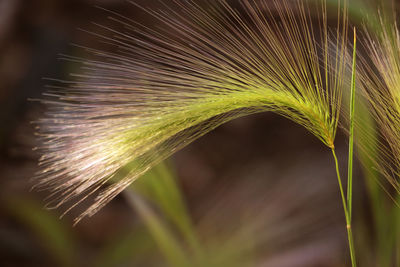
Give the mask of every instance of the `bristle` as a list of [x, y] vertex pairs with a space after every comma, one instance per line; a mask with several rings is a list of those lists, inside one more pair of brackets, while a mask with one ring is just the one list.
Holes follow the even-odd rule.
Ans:
[[224, 0], [209, 0], [205, 8], [194, 1], [173, 0], [172, 7], [166, 5], [161, 11], [144, 10], [163, 26], [155, 28], [144, 26], [116, 13], [110, 12], [112, 21], [126, 30], [120, 31], [100, 26], [109, 33], [104, 35], [92, 33], [113, 48], [112, 52], [89, 48], [83, 48], [95, 59], [65, 58], [82, 63], [82, 72], [76, 75], [74, 82], [61, 82], [60, 89], [50, 91], [44, 101], [49, 109], [45, 117], [39, 121], [43, 144], [40, 148], [44, 155], [41, 161], [42, 169], [38, 181], [38, 187], [51, 189], [57, 205], [70, 201], [78, 203], [93, 193], [97, 196], [94, 203], [78, 220], [97, 211], [150, 168], [196, 139], [222, 124], [235, 118], [259, 112], [272, 111], [282, 115], [302, 125], [329, 147], [333, 148], [339, 116], [345, 68], [347, 24], [346, 3], [339, 5], [337, 30], [331, 39], [328, 32], [326, 3], [319, 5], [319, 27], [314, 28], [309, 8], [303, 1], [287, 1], [250, 0], [241, 2], [241, 12], [233, 8]]
[[365, 46], [368, 52], [368, 57], [362, 59], [362, 65], [360, 65], [360, 84], [363, 90], [363, 94], [368, 102], [370, 111], [378, 127], [378, 134], [374, 141], [377, 143], [377, 156], [374, 160], [375, 168], [383, 174], [399, 193], [400, 191], [400, 184], [397, 179], [400, 175], [400, 37], [400, 33], [396, 23], [390, 24], [381, 16], [380, 32], [375, 35], [370, 35], [366, 30], [366, 42]]

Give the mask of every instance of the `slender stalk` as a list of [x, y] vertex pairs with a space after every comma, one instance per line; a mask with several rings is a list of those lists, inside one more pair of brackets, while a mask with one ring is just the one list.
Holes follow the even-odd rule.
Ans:
[[351, 223], [352, 219], [352, 195], [353, 173], [353, 161], [354, 139], [354, 124], [355, 102], [355, 82], [356, 60], [356, 28], [354, 28], [354, 42], [353, 51], [352, 74], [351, 86], [350, 105], [350, 114], [349, 137], [348, 166], [347, 189], [347, 199], [345, 196], [341, 179], [339, 170], [339, 166], [337, 158], [334, 147], [331, 148], [333, 156], [335, 161], [335, 165], [338, 181], [340, 191], [344, 210], [346, 221], [346, 226], [349, 246], [352, 265], [354, 267], [356, 266], [356, 260], [355, 255], [354, 242]]
[[345, 196], [344, 192], [340, 175], [338, 162], [334, 147], [333, 146], [331, 150], [335, 161], [336, 175], [337, 173], [338, 182], [342, 200], [346, 221], [346, 225], [348, 240], [349, 246], [352, 265], [352, 267], [356, 267], [355, 254], [354, 244], [352, 232], [351, 223], [347, 206], [346, 196]]
[[348, 219], [348, 213], [346, 197], [345, 196], [341, 179], [339, 169], [338, 160], [335, 152], [335, 148], [331, 148], [332, 152], [335, 162], [336, 173], [337, 175], [339, 187], [341, 195], [342, 201], [343, 206], [345, 215], [346, 217], [346, 222]]
[[348, 236], [351, 254], [352, 265], [356, 267], [356, 261], [355, 257], [354, 244], [352, 232], [352, 199], [353, 177], [353, 166], [354, 132], [355, 96], [355, 86], [356, 64], [356, 44], [357, 40], [356, 29], [354, 26], [354, 38], [353, 51], [352, 74], [351, 86], [350, 105], [350, 126], [349, 141], [348, 164], [348, 170], [347, 193], [347, 200], [348, 216], [347, 226]]
[[348, 164], [348, 171], [347, 194], [347, 201], [349, 218], [351, 222], [352, 216], [352, 195], [353, 173], [353, 158], [354, 136], [354, 125], [355, 103], [355, 82], [356, 60], [356, 28], [354, 28], [354, 44], [353, 51], [352, 74], [351, 86], [350, 105], [350, 114], [349, 137], [349, 141]]
[[350, 254], [351, 258], [352, 266], [355, 267], [357, 266], [356, 261], [355, 253], [354, 242], [352, 231], [351, 224], [350, 225], [348, 221], [347, 225], [347, 229], [348, 239], [350, 250]]

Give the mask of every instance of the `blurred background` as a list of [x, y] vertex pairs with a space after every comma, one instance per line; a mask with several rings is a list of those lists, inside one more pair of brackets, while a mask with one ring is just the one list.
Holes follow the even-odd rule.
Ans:
[[[133, 5], [123, 0], [0, 0], [0, 248], [0, 266], [178, 266], [190, 262], [190, 266], [269, 266], [273, 267], [350, 266], [344, 217], [332, 158], [329, 150], [303, 128], [288, 120], [272, 113], [264, 113], [235, 120], [222, 126], [191, 144], [141, 179], [130, 188], [135, 194], [119, 196], [94, 216], [73, 227], [74, 212], [60, 219], [60, 211], [44, 209], [46, 192], [29, 191], [33, 184], [30, 180], [37, 170], [38, 154], [32, 149], [38, 145], [31, 122], [39, 118], [46, 109], [39, 102], [27, 100], [40, 98], [48, 83], [44, 78], [68, 78], [68, 73], [80, 71], [73, 64], [60, 60], [61, 54], [85, 56], [83, 51], [70, 44], [98, 47], [98, 41], [80, 28], [91, 31], [96, 27], [92, 23], [106, 24], [107, 13], [94, 6], [98, 6], [128, 15], [135, 20], [151, 25], [157, 23]], [[362, 168], [356, 165], [355, 171], [354, 202], [356, 247], [361, 266], [395, 266], [393, 247], [377, 249], [378, 240], [392, 235], [391, 228], [386, 228], [385, 233], [377, 234], [375, 216]], [[351, 1], [351, 17], [353, 25], [360, 25], [363, 17], [375, 18], [377, 9], [374, 1]], [[347, 147], [346, 137], [339, 132], [336, 144], [342, 170], [345, 175]], [[136, 3], [155, 8], [160, 6], [159, 1], [141, 0]], [[387, 251], [388, 255], [380, 255], [380, 250]], [[330, 5], [336, 5], [335, 1], [328, 0]], [[380, 257], [389, 261], [383, 264]], [[228, 1], [237, 6], [238, 1]]]

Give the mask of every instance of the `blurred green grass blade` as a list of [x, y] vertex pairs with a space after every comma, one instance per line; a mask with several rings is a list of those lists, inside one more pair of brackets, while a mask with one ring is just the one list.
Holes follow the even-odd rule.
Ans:
[[141, 227], [133, 227], [128, 231], [124, 231], [120, 234], [113, 238], [101, 251], [92, 266], [101, 267], [126, 266], [133, 264], [131, 263], [143, 262], [147, 262], [148, 259], [152, 257], [152, 253], [154, 250], [155, 245], [153, 241], [149, 236], [145, 228]]
[[160, 217], [156, 215], [154, 211], [148, 206], [146, 202], [137, 195], [132, 189], [132, 187], [128, 187], [128, 189], [124, 191], [125, 196], [126, 195], [130, 205], [137, 211], [140, 216], [145, 222], [146, 225], [169, 265], [175, 267], [182, 267], [191, 266], [187, 257], [186, 256], [183, 248], [173, 234], [165, 224]]
[[76, 266], [76, 257], [77, 253], [76, 249], [77, 247], [71, 229], [67, 228], [57, 216], [44, 209], [42, 204], [30, 199], [8, 199], [6, 202], [6, 206], [9, 212], [18, 218], [21, 223], [25, 225], [43, 242], [45, 249], [47, 249], [60, 266]]
[[374, 234], [369, 236], [370, 240], [370, 249], [380, 266], [385, 267], [397, 266], [392, 263], [393, 252], [395, 244], [400, 244], [400, 239], [393, 233], [399, 229], [400, 225], [394, 222], [395, 213], [399, 213], [399, 208], [393, 203], [380, 180], [380, 174], [374, 167], [376, 163], [375, 159], [379, 158], [378, 145], [378, 134], [376, 125], [363, 98], [358, 98], [356, 101], [357, 108], [355, 112], [356, 121], [355, 130], [355, 138], [358, 144], [362, 149], [357, 149], [357, 157], [361, 163], [365, 179], [367, 192], [371, 206]]
[[138, 179], [133, 186], [134, 190], [144, 196], [150, 201], [158, 205], [168, 216], [175, 223], [185, 228], [190, 221], [184, 202], [183, 198], [174, 177], [173, 173], [165, 163], [161, 163], [145, 174], [142, 179]]
[[[348, 2], [348, 10], [350, 19], [354, 22], [356, 22], [360, 25], [365, 25], [371, 30], [375, 32], [379, 32], [380, 30], [379, 24], [380, 24], [378, 15], [377, 8], [380, 7], [377, 2], [365, 0], [352, 0]], [[327, 4], [333, 8], [337, 8], [337, 7], [340, 2], [339, 0], [327, 0]], [[383, 10], [387, 5], [382, 5]], [[318, 2], [319, 0], [313, 0]]]
[[377, 139], [378, 135], [375, 123], [371, 116], [368, 108], [362, 98], [358, 98], [356, 101], [357, 108], [355, 112], [356, 120], [356, 130], [355, 137], [359, 146], [363, 148], [357, 150], [357, 157], [362, 164], [363, 172], [365, 178], [366, 186], [372, 210], [372, 215], [374, 230], [374, 235], [369, 237], [371, 253], [378, 257], [378, 261], [382, 267], [389, 266], [391, 250], [392, 236], [388, 230], [390, 227], [390, 220], [388, 215], [388, 211], [385, 207], [385, 200], [386, 194], [379, 181], [379, 173], [374, 167], [376, 163], [372, 160], [378, 157], [378, 146]]
[[135, 191], [146, 197], [147, 200], [155, 204], [180, 232], [195, 254], [201, 258], [202, 249], [194, 229], [190, 216], [186, 207], [184, 198], [178, 185], [176, 176], [173, 171], [170, 163], [163, 162], [155, 167], [144, 175], [144, 177], [135, 182], [132, 186]]

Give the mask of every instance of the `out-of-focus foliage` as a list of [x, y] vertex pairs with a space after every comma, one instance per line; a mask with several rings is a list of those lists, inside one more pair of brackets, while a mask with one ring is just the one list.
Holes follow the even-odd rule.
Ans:
[[16, 217], [19, 222], [32, 231], [53, 257], [56, 262], [61, 266], [72, 266], [76, 259], [78, 248], [77, 244], [69, 227], [56, 216], [54, 214], [50, 213], [43, 209], [43, 205], [32, 199], [10, 199], [12, 198], [6, 200], [6, 206], [9, 213]]

